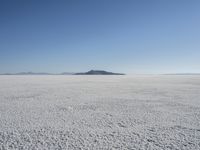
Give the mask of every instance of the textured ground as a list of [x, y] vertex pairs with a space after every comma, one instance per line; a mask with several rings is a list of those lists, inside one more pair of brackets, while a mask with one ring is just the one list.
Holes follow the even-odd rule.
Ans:
[[153, 76], [147, 76], [0, 76], [0, 149], [71, 149], [150, 149], [154, 150], [159, 149], [180, 149], [195, 150], [200, 149], [200, 76], [167, 75]]

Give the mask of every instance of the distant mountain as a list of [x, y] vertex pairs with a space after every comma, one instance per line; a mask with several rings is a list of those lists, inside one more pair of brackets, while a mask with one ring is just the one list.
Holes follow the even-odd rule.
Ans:
[[58, 74], [54, 73], [56, 74], [51, 73], [39, 72], [40, 73], [32, 72], [27, 72], [11, 73], [6, 73], [0, 74], [1, 75], [126, 75], [122, 73], [117, 73], [109, 72], [101, 70], [90, 70], [90, 71], [82, 73], [73, 73], [69, 72], [57, 73]]
[[53, 75], [51, 73], [39, 72], [40, 73], [30, 72], [19, 72], [21, 73], [16, 73], [16, 75]]
[[17, 73], [5, 73], [0, 75], [55, 75], [50, 73], [46, 73], [40, 72], [41, 73], [30, 72], [21, 72]]
[[117, 73], [109, 72], [102, 70], [90, 70], [90, 71], [83, 73], [75, 73], [75, 75], [126, 75], [122, 73]]
[[64, 72], [59, 75], [74, 75], [76, 73], [68, 72]]
[[54, 73], [50, 73], [40, 72], [39, 73], [33, 72], [20, 72], [18, 73], [8, 73], [0, 74], [1, 75], [72, 75], [75, 73], [62, 72], [64, 73], [56, 73], [58, 74]]
[[166, 75], [200, 75], [200, 73], [173, 73], [171, 74], [163, 74]]

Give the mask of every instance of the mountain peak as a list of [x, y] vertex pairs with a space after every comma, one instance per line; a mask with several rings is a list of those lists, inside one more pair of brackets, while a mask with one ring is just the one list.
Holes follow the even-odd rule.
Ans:
[[90, 70], [90, 71], [82, 73], [77, 73], [74, 75], [126, 75], [122, 73], [117, 73], [109, 72], [102, 70]]

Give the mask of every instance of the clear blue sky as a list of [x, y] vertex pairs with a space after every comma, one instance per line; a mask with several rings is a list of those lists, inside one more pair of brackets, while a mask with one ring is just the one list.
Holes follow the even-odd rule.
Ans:
[[11, 73], [25, 71], [58, 73], [59, 72], [73, 72], [86, 71], [92, 69], [102, 69], [110, 71], [130, 73], [163, 73], [200, 72], [200, 0], [53, 0], [0, 0], [0, 73], [10, 72]]

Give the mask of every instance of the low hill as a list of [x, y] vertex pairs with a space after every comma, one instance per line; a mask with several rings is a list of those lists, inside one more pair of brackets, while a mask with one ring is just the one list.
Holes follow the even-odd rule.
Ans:
[[102, 70], [90, 70], [90, 71], [83, 73], [75, 73], [75, 75], [126, 75], [122, 73], [117, 73], [109, 72]]

